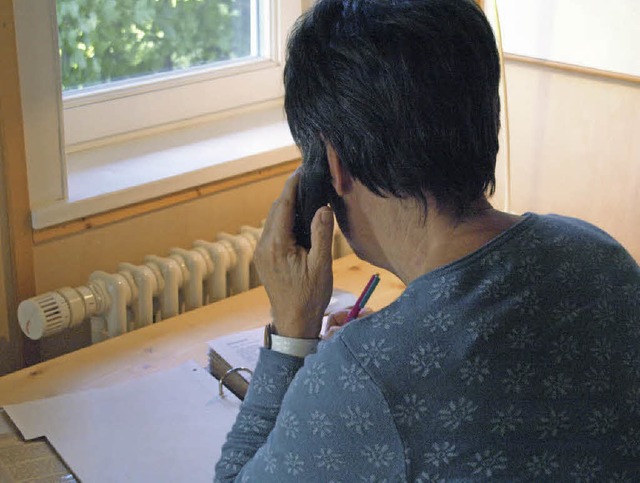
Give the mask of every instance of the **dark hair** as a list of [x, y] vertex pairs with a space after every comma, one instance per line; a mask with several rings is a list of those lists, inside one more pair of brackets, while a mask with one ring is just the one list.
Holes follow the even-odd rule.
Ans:
[[311, 154], [322, 151], [325, 141], [331, 143], [348, 172], [377, 195], [417, 199], [427, 208], [425, 192], [431, 193], [439, 204], [449, 208], [462, 217], [473, 202], [495, 189], [495, 164], [498, 147], [500, 103], [498, 89], [500, 74], [499, 58], [492, 30], [480, 8], [472, 0], [320, 0], [298, 20], [289, 38], [284, 78], [285, 88], [285, 108], [293, 137], [303, 153], [304, 163], [327, 163], [324, 159]]

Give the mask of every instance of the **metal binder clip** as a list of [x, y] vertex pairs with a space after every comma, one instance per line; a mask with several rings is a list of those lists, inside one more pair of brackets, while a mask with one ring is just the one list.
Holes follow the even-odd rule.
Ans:
[[220, 397], [224, 397], [224, 390], [223, 392], [224, 385], [224, 381], [226, 377], [233, 373], [236, 373], [240, 371], [244, 371], [250, 374], [251, 375], [253, 375], [253, 371], [248, 368], [244, 367], [236, 367], [230, 369], [220, 378], [219, 383], [219, 393]]

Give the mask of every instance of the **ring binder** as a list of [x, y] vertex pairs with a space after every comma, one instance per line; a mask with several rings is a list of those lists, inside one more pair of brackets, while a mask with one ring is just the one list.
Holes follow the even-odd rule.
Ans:
[[[251, 369], [244, 367], [234, 367], [236, 368], [231, 368], [226, 371], [219, 380], [219, 393], [220, 397], [224, 397], [224, 391], [223, 389], [225, 386], [224, 382], [227, 377], [233, 374], [235, 374], [241, 371], [246, 372], [253, 376], [253, 372]], [[226, 387], [228, 387], [231, 391], [236, 393], [230, 385]], [[243, 393], [241, 398], [241, 399], [245, 398]]]

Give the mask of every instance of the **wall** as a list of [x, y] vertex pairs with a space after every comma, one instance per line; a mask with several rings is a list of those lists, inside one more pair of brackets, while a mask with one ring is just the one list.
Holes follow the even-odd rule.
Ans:
[[11, 279], [12, 267], [9, 246], [7, 211], [5, 192], [2, 149], [0, 151], [0, 246], [2, 250], [0, 254], [0, 375], [10, 372], [20, 365], [17, 360], [20, 354], [19, 347], [15, 342], [19, 337], [17, 323], [14, 313], [15, 306], [12, 302], [13, 298], [13, 293]]
[[534, 211], [543, 213], [552, 212], [583, 218], [605, 229], [622, 243], [640, 261], [640, 219], [637, 208], [640, 204], [640, 137], [637, 130], [640, 125], [640, 83], [624, 82], [507, 60], [506, 69], [511, 137], [511, 207], [514, 212]]
[[33, 277], [32, 231], [29, 218], [29, 204], [21, 102], [16, 50], [13, 5], [12, 0], [0, 0], [0, 75], [0, 235], [1, 239], [0, 274], [2, 281], [0, 287], [0, 373], [20, 367], [23, 360], [33, 362], [33, 357], [38, 351], [38, 344], [25, 342], [18, 328], [15, 311], [17, 301], [35, 294], [35, 287]]

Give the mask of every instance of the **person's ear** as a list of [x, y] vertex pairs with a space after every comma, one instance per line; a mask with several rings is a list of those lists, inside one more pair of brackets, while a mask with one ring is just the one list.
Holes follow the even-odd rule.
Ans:
[[331, 175], [332, 185], [337, 194], [341, 197], [350, 192], [353, 185], [353, 179], [349, 173], [345, 168], [332, 144], [326, 141], [326, 152]]

